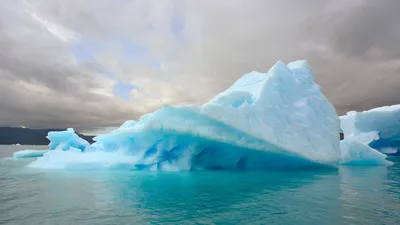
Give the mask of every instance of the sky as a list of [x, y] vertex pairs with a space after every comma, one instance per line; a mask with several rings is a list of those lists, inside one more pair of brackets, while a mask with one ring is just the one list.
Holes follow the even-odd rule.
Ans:
[[253, 71], [266, 72], [278, 59], [287, 62], [300, 59], [306, 59], [312, 68], [315, 79], [340, 116], [351, 110], [359, 111], [381, 106], [400, 103], [400, 18], [400, 0], [301, 0], [204, 0], [200, 1], [178, 0], [68, 0], [3, 0], [0, 6], [0, 126], [22, 126], [34, 128], [61, 128], [74, 127], [77, 131], [92, 132], [118, 126], [126, 120], [137, 119], [142, 115], [168, 104], [203, 104], [228, 87], [243, 74]]

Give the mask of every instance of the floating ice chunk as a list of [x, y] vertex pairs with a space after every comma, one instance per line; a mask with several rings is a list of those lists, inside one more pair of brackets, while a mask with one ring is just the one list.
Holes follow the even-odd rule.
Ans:
[[342, 165], [385, 165], [393, 165], [390, 161], [386, 160], [387, 156], [372, 148], [356, 140], [348, 138], [343, 140], [340, 142], [341, 152], [342, 157], [341, 162]]
[[82, 151], [86, 148], [85, 147], [91, 145], [87, 141], [79, 137], [75, 132], [73, 128], [69, 128], [65, 131], [57, 131], [49, 132], [47, 137], [50, 141], [49, 148], [51, 150], [69, 150], [71, 147], [79, 149]]
[[13, 155], [14, 158], [34, 158], [41, 157], [49, 150], [22, 150], [20, 151], [14, 152]]
[[341, 127], [344, 133], [345, 139], [351, 138], [380, 151], [387, 148], [400, 148], [400, 105], [394, 105], [392, 106], [388, 106], [376, 108], [368, 111], [358, 112], [350, 112], [345, 115], [340, 117], [341, 123]]
[[[281, 62], [276, 63], [267, 73], [253, 72], [245, 75], [209, 102], [201, 106], [168, 106], [149, 114], [142, 116], [138, 122], [128, 121], [115, 131], [95, 137], [96, 142], [89, 146], [73, 136], [74, 132], [56, 133], [49, 138], [52, 142], [51, 149], [60, 149], [47, 153], [31, 165], [46, 168], [107, 168], [111, 165], [129, 165], [129, 168], [152, 170], [191, 170], [214, 169], [282, 169], [319, 166], [337, 166], [341, 156], [339, 145], [340, 123], [334, 108], [322, 93], [318, 85], [314, 82], [311, 70], [305, 61], [297, 61], [286, 65]], [[84, 150], [84, 152], [68, 151], [72, 147]]]

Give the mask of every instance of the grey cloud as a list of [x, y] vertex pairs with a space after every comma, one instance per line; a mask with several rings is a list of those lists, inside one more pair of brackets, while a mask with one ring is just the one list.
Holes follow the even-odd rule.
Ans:
[[[164, 104], [203, 103], [227, 87], [243, 74], [253, 70], [266, 71], [277, 60], [289, 61], [299, 59], [308, 59], [313, 69], [315, 78], [327, 96], [334, 104], [339, 114], [352, 110], [363, 110], [377, 106], [400, 103], [399, 55], [400, 51], [398, 43], [400, 31], [396, 23], [400, 18], [396, 11], [400, 6], [397, 0], [378, 1], [364, 0], [350, 2], [343, 0], [332, 1], [310, 0], [302, 1], [280, 0], [228, 1], [143, 1], [107, 0], [69, 1], [53, 0], [12, 1], [7, 0], [0, 8], [0, 125], [22, 125], [34, 127], [73, 127], [84, 130], [105, 126], [115, 126], [128, 119], [137, 119], [140, 114], [154, 110]], [[103, 48], [96, 53], [94, 62], [77, 62], [71, 54], [70, 43], [49, 29], [43, 21], [64, 34], [99, 42]], [[148, 48], [149, 58], [165, 62], [161, 69], [121, 59], [124, 39]], [[112, 84], [97, 74], [112, 71], [118, 79], [137, 85], [140, 90], [132, 94], [132, 100], [127, 102], [109, 95]], [[171, 30], [171, 19], [177, 12], [183, 19], [182, 40], [176, 40]], [[32, 17], [32, 13], [38, 16], [39, 20]]]
[[333, 11], [325, 17], [324, 23], [319, 24], [316, 29], [310, 31], [311, 35], [319, 32], [316, 42], [325, 45], [328, 51], [319, 58], [314, 58], [315, 55], [311, 55], [311, 60], [315, 65], [314, 70], [321, 73], [317, 75], [317, 79], [326, 92], [340, 114], [344, 113], [350, 110], [365, 110], [380, 106], [400, 103], [400, 81], [399, 77], [400, 57], [400, 49], [397, 43], [400, 39], [400, 28], [395, 21], [400, 21], [400, 15], [396, 12], [400, 6], [399, 1], [378, 1], [367, 0], [358, 2], [347, 9]]
[[398, 23], [400, 16], [397, 11], [400, 7], [400, 2], [395, 0], [377, 1], [369, 0], [358, 7], [343, 15], [343, 18], [338, 21], [333, 32], [334, 32], [332, 40], [334, 47], [344, 54], [353, 57], [359, 57], [363, 59], [370, 57], [378, 60], [398, 58], [400, 57], [400, 45], [398, 45], [400, 38], [400, 27]]
[[63, 128], [72, 126], [78, 129], [96, 126], [108, 126], [118, 123], [122, 120], [137, 117], [140, 113], [122, 101], [97, 94], [94, 90], [101, 88], [96, 80], [96, 74], [97, 70], [85, 65], [74, 65], [66, 45], [48, 32], [44, 25], [32, 20], [29, 14], [23, 11], [23, 3], [7, 1], [1, 8], [0, 25], [1, 23], [0, 43], [2, 50], [0, 54], [0, 126], [18, 126], [22, 125], [32, 127], [59, 127]]

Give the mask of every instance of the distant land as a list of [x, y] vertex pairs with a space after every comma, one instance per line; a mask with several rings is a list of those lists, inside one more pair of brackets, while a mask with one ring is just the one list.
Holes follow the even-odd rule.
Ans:
[[[49, 131], [61, 131], [64, 129], [34, 129], [18, 127], [0, 127], [0, 145], [10, 145], [14, 144], [27, 145], [48, 145], [49, 141], [46, 137]], [[89, 136], [77, 133], [80, 137], [86, 140], [91, 143], [93, 143], [92, 138], [95, 136]]]

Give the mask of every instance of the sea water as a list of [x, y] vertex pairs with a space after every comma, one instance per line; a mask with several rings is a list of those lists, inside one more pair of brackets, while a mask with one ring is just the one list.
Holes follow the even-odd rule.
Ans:
[[338, 169], [326, 169], [278, 172], [239, 172], [217, 171], [189, 172], [148, 172], [111, 170], [103, 171], [81, 171], [43, 170], [25, 167], [33, 159], [21, 159], [17, 160], [10, 158], [13, 152], [22, 149], [45, 149], [47, 146], [0, 146], [0, 224], [77, 224], [82, 225], [91, 224], [308, 224], [400, 224], [400, 158], [390, 158], [396, 163], [391, 167], [347, 167], [343, 166]]

